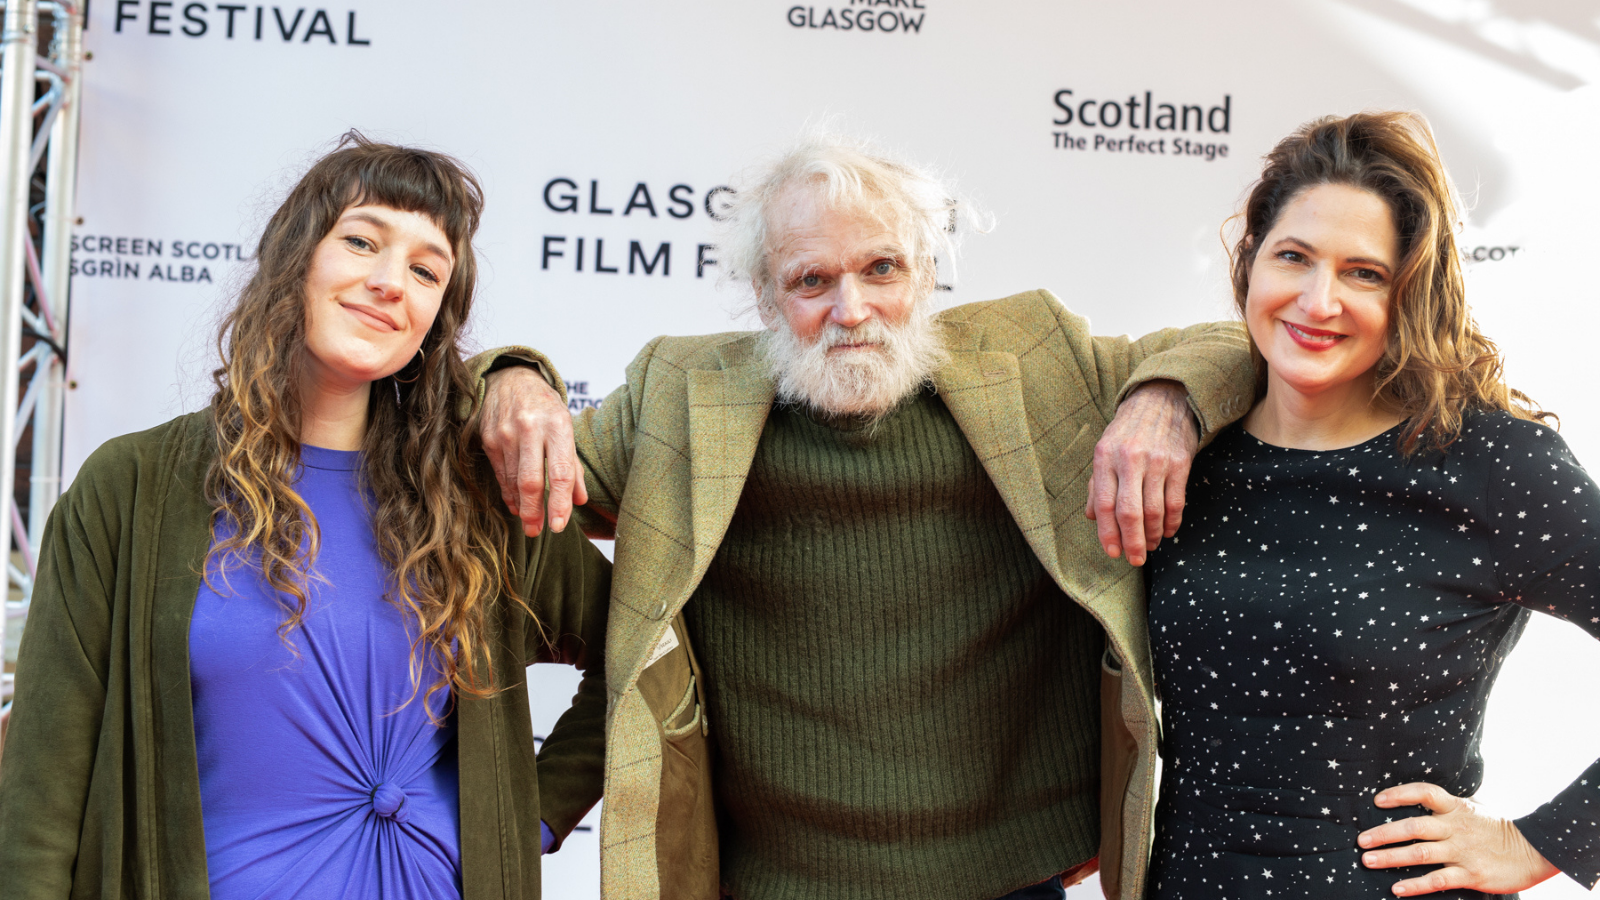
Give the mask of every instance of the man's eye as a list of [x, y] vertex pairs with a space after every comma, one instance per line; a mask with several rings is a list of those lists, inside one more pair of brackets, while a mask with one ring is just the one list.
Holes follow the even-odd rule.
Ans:
[[893, 273], [895, 266], [891, 261], [883, 260], [875, 264], [873, 268], [873, 272], [878, 275], [888, 275]]
[[817, 275], [809, 274], [802, 277], [801, 282], [802, 286], [810, 288], [815, 287], [821, 284], [821, 280]]

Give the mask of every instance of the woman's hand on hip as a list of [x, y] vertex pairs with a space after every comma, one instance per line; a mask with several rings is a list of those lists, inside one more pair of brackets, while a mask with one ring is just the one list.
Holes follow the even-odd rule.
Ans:
[[[1436, 785], [1418, 782], [1401, 785], [1378, 793], [1374, 801], [1381, 809], [1421, 805], [1433, 814], [1393, 821], [1364, 832], [1358, 838], [1363, 866], [1374, 869], [1423, 865], [1440, 866], [1424, 876], [1398, 881], [1391, 889], [1396, 896], [1411, 896], [1455, 889], [1471, 889], [1493, 894], [1511, 894], [1540, 883], [1560, 871], [1531, 846], [1511, 820], [1486, 815], [1472, 801], [1454, 796]], [[1417, 841], [1405, 847], [1374, 849], [1402, 841]]]

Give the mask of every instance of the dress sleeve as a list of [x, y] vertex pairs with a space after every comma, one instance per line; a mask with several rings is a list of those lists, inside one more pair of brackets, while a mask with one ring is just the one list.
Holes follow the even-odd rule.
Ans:
[[[1595, 637], [1600, 637], [1600, 486], [1579, 464], [1564, 441], [1548, 426], [1522, 420], [1507, 420], [1497, 436], [1487, 437], [1492, 470], [1488, 487], [1498, 575], [1504, 596], [1528, 608], [1572, 622]], [[1598, 760], [1557, 796], [1515, 823], [1529, 842], [1552, 864], [1590, 889], [1600, 882], [1600, 764]]]

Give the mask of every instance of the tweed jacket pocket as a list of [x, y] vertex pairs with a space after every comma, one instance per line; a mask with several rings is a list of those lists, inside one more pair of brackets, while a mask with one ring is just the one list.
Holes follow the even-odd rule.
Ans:
[[671, 623], [677, 644], [644, 670], [637, 684], [660, 727], [662, 744], [660, 801], [656, 813], [655, 846], [660, 900], [695, 900], [715, 896], [720, 872], [712, 787], [708, 727], [698, 672], [680, 615]]
[[694, 675], [687, 648], [681, 615], [673, 619], [668, 632], [657, 646], [674, 645], [646, 668], [639, 678], [637, 687], [664, 733], [699, 715]]
[[1062, 496], [1073, 492], [1075, 486], [1083, 478], [1093, 462], [1093, 452], [1099, 433], [1090, 423], [1084, 423], [1076, 429], [1076, 434], [1052, 460], [1041, 460], [1041, 473], [1045, 489], [1053, 500], [1060, 500]]

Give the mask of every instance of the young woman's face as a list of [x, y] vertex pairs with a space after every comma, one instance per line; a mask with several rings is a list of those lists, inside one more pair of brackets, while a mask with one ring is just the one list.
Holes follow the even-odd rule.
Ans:
[[348, 208], [315, 249], [305, 284], [307, 336], [306, 340], [315, 379], [325, 387], [351, 389], [402, 370], [414, 357], [437, 314], [454, 265], [449, 240], [432, 220], [423, 215], [373, 204]]
[[1375, 377], [1373, 370], [1386, 348], [1391, 290], [1399, 255], [1398, 236], [1387, 202], [1372, 192], [1347, 185], [1327, 184], [1310, 188], [1291, 201], [1262, 242], [1252, 264], [1246, 306], [1246, 323], [1267, 364], [1270, 385], [1313, 395]]

